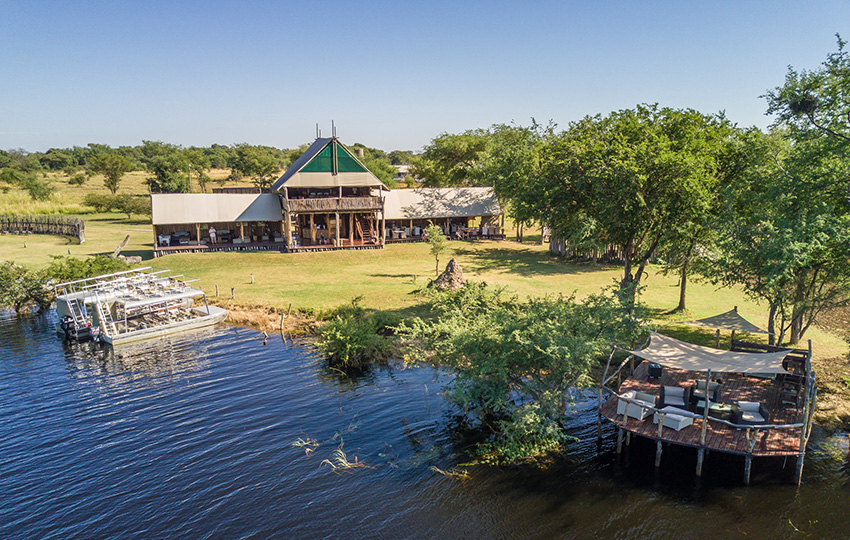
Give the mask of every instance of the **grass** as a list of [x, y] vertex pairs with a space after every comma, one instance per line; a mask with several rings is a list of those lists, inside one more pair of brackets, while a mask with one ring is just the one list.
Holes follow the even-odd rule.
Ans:
[[[201, 278], [202, 289], [212, 297], [218, 284], [221, 296], [229, 298], [231, 287], [235, 292], [235, 305], [258, 305], [285, 311], [290, 302], [295, 310], [310, 312], [329, 310], [362, 295], [363, 307], [393, 311], [403, 316], [418, 313], [419, 298], [413, 293], [434, 277], [434, 260], [424, 243], [392, 244], [381, 250], [339, 251], [321, 253], [233, 252], [171, 255], [152, 261], [153, 235], [149, 217], [129, 219], [118, 213], [81, 215], [76, 211], [71, 213], [86, 220], [86, 243], [78, 244], [62, 237], [42, 235], [0, 235], [0, 258], [38, 268], [50, 263], [52, 255], [85, 256], [111, 252], [129, 235], [131, 240], [121, 253], [142, 256], [144, 264], [171, 269], [174, 273]], [[503, 286], [520, 297], [543, 295], [574, 294], [583, 298], [619, 281], [621, 272], [620, 267], [588, 264], [570, 264], [550, 256], [546, 247], [539, 245], [539, 236], [526, 235], [526, 244], [507, 241], [450, 242], [448, 252], [440, 258], [440, 266], [445, 267], [451, 257], [456, 257], [468, 279], [480, 280], [494, 286]], [[641, 299], [651, 308], [653, 319], [660, 324], [714, 315], [737, 306], [741, 315], [759, 325], [766, 326], [767, 308], [748, 300], [740, 290], [731, 288], [718, 289], [708, 284], [688, 283], [688, 314], [668, 315], [678, 302], [677, 277], [662, 275], [657, 268], [650, 267]], [[98, 176], [83, 186], [70, 186], [63, 174], [48, 175], [59, 190], [50, 203], [52, 209], [76, 210], [85, 193], [105, 190]], [[816, 356], [824, 359], [847, 355], [847, 343], [832, 333], [813, 326], [806, 335], [813, 340]], [[1, 198], [0, 211], [43, 213], [36, 204], [27, 206], [22, 193], [13, 189]], [[134, 172], [127, 175], [121, 185], [121, 192], [145, 192], [144, 173]], [[710, 340], [708, 334], [675, 326], [674, 335]], [[214, 171], [214, 177], [225, 175], [227, 171]]]

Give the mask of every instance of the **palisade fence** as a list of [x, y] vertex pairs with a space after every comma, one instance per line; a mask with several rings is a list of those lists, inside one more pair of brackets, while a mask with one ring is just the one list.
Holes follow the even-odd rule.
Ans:
[[85, 241], [85, 221], [79, 218], [45, 215], [0, 215], [0, 234], [46, 234], [66, 236], [77, 239], [80, 244]]
[[571, 246], [569, 241], [565, 238], [552, 233], [550, 237], [549, 248], [550, 253], [554, 255], [571, 259], [581, 259], [611, 264], [622, 264], [625, 260], [624, 253], [621, 246], [613, 245], [608, 245], [601, 249], [596, 249]]

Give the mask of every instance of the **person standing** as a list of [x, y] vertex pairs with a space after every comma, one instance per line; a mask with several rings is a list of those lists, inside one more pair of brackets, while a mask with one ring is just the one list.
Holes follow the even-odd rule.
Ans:
[[210, 227], [209, 231], [209, 235], [211, 243], [214, 244], [216, 243], [216, 230], [214, 227]]

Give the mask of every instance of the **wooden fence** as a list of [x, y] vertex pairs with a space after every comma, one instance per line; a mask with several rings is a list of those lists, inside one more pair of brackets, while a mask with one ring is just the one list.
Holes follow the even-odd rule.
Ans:
[[85, 242], [85, 223], [82, 219], [69, 217], [41, 215], [26, 216], [14, 215], [0, 215], [0, 234], [47, 234], [73, 237], [81, 243]]

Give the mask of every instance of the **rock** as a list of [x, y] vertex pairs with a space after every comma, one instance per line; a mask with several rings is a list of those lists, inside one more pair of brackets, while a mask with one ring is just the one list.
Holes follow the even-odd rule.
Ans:
[[117, 258], [123, 261], [128, 264], [138, 264], [142, 262], [142, 257], [140, 256], [127, 256], [119, 255]]
[[445, 271], [438, 276], [430, 285], [431, 286], [443, 290], [454, 290], [462, 288], [465, 283], [465, 281], [461, 267], [453, 257], [447, 265]]

